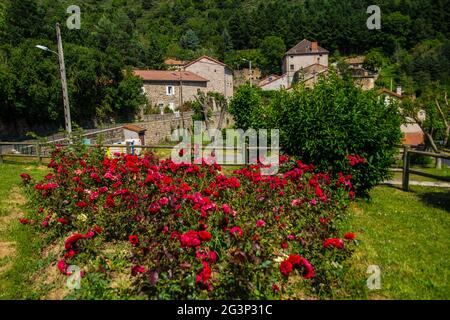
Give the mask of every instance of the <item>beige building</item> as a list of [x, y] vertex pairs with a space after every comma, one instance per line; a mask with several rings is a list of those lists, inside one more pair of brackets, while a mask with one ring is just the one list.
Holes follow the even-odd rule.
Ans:
[[191, 72], [203, 78], [208, 80], [207, 85], [206, 91], [208, 92], [212, 91], [221, 93], [223, 95], [229, 100], [233, 95], [233, 70], [225, 64], [213, 58], [207, 56], [203, 56], [189, 63], [184, 66], [184, 70]]
[[199, 90], [207, 92], [208, 88], [208, 80], [198, 75], [188, 71], [173, 71], [151, 70], [133, 70], [134, 74], [142, 79], [144, 83], [142, 90], [148, 98], [151, 105], [155, 105], [159, 107], [162, 113], [165, 107], [168, 107], [175, 112], [185, 101], [193, 101]]
[[287, 51], [283, 58], [283, 63], [282, 67], [283, 71], [283, 74], [287, 74], [288, 82], [288, 86], [291, 86], [296, 72], [312, 65], [321, 65], [328, 68], [328, 61], [329, 51], [319, 46], [317, 42], [312, 42], [308, 40], [304, 39], [291, 49]]
[[372, 72], [364, 68], [365, 56], [361, 55], [359, 56], [355, 56], [347, 58], [344, 61], [348, 66], [355, 84], [363, 90], [369, 90], [374, 89], [376, 80], [378, 79], [378, 72]]

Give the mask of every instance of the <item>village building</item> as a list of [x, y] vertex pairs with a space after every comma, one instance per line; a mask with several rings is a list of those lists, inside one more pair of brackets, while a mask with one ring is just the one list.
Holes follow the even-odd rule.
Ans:
[[133, 70], [134, 74], [142, 79], [144, 83], [142, 90], [147, 97], [151, 105], [158, 106], [161, 112], [168, 106], [172, 111], [175, 111], [187, 101], [193, 101], [199, 90], [206, 92], [208, 89], [208, 80], [190, 71], [176, 71], [154, 70]]
[[328, 61], [329, 51], [319, 46], [317, 42], [304, 39], [285, 53], [282, 63], [283, 75], [271, 75], [261, 80], [258, 86], [263, 90], [278, 90], [282, 88], [289, 89], [297, 82], [303, 82], [308, 87], [312, 87], [317, 82], [320, 74], [326, 74], [328, 71]]
[[295, 73], [300, 70], [315, 64], [322, 65], [325, 67], [328, 67], [328, 61], [329, 51], [319, 46], [317, 42], [304, 39], [303, 40], [286, 52], [283, 58], [283, 62], [282, 66], [283, 74], [287, 74], [288, 82], [288, 87], [292, 85], [294, 78]]
[[187, 71], [195, 74], [203, 78], [208, 80], [206, 90], [206, 92], [218, 92], [222, 94], [226, 99], [230, 99], [233, 95], [233, 71], [230, 67], [223, 63], [213, 58], [207, 56], [203, 56], [185, 65], [183, 69]]
[[189, 63], [183, 61], [171, 58], [165, 59], [165, 64], [171, 70], [133, 70], [134, 74], [142, 79], [144, 83], [142, 90], [147, 97], [151, 105], [159, 107], [162, 114], [166, 106], [173, 111], [177, 111], [186, 102], [195, 100], [199, 90], [205, 93], [212, 92], [219, 92], [229, 100], [233, 94], [233, 70], [225, 64], [208, 56], [203, 56]]
[[378, 78], [378, 72], [372, 72], [364, 68], [364, 64], [365, 56], [361, 55], [359, 56], [350, 57], [343, 60], [349, 67], [349, 71], [350, 71], [355, 84], [363, 90], [370, 90], [375, 87], [375, 83]]
[[[401, 131], [403, 135], [402, 143], [406, 145], [416, 146], [424, 143], [424, 133], [420, 127], [415, 120], [407, 116], [405, 119], [406, 123], [401, 125]], [[399, 103], [404, 97], [402, 92], [402, 88], [400, 86], [396, 88], [396, 92], [384, 88], [379, 91], [379, 96], [383, 99], [386, 104]], [[424, 120], [426, 116], [425, 111], [421, 110], [418, 114], [418, 119]]]
[[258, 68], [252, 68], [251, 71], [248, 67], [243, 69], [237, 70], [234, 71], [234, 87], [236, 88], [246, 83], [250, 83], [253, 85], [258, 85], [261, 79], [261, 74], [262, 76], [261, 70]]

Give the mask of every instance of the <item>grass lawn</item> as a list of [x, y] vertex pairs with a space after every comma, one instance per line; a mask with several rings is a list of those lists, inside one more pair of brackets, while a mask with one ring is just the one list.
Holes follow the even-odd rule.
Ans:
[[[450, 246], [450, 190], [412, 186], [410, 192], [406, 193], [397, 188], [385, 186], [378, 186], [371, 193], [371, 201], [359, 200], [352, 205], [344, 230], [356, 231], [359, 244], [343, 273], [343, 284], [336, 289], [334, 299], [450, 299], [450, 261], [448, 257]], [[35, 286], [32, 282], [39, 282], [41, 269], [51, 263], [52, 256], [45, 257], [41, 252], [43, 244], [39, 237], [33, 233], [32, 228], [23, 228], [18, 222], [22, 210], [26, 210], [25, 200], [19, 188], [20, 182], [19, 173], [26, 171], [36, 178], [42, 177], [46, 171], [45, 167], [22, 163], [0, 165], [0, 299], [46, 298], [50, 288], [45, 285]], [[381, 270], [381, 290], [368, 291], [366, 284], [368, 265], [378, 265]], [[227, 167], [224, 171], [228, 173], [237, 168]]]
[[[448, 254], [450, 250], [450, 189], [417, 187], [412, 186], [410, 192], [404, 192], [396, 187], [380, 186], [373, 190], [371, 194], [372, 198], [370, 202], [360, 200], [352, 206], [353, 215], [347, 221], [349, 229], [357, 231], [360, 245], [352, 258], [350, 269], [346, 276], [344, 290], [339, 294], [348, 298], [393, 299], [450, 299], [450, 260]], [[368, 291], [365, 281], [369, 275], [366, 271], [369, 265], [378, 265], [381, 271], [381, 289]]]
[[25, 199], [19, 187], [21, 182], [20, 173], [27, 172], [36, 178], [41, 178], [46, 171], [45, 167], [28, 164], [0, 164], [0, 299], [21, 299], [34, 297], [31, 287], [33, 274], [40, 268], [40, 252], [41, 244], [38, 237], [28, 228], [22, 228], [18, 220], [22, 215], [22, 210], [26, 210], [25, 205]]

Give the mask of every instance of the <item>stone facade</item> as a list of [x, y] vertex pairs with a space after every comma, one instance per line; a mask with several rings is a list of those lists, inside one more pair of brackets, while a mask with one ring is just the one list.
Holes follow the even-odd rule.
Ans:
[[312, 42], [304, 39], [295, 46], [288, 51], [286, 53], [283, 58], [283, 74], [287, 74], [288, 80], [288, 85], [291, 86], [294, 78], [295, 73], [300, 70], [315, 64], [322, 65], [328, 68], [328, 58], [329, 52], [319, 46], [317, 42]]
[[234, 87], [236, 88], [250, 81], [254, 85], [258, 84], [261, 79], [261, 70], [258, 68], [252, 68], [251, 73], [249, 68], [245, 68], [243, 69], [234, 71]]
[[208, 80], [206, 91], [210, 92], [211, 91], [218, 92], [225, 96], [229, 100], [233, 95], [233, 70], [223, 63], [212, 58], [207, 56], [203, 56], [198, 59], [188, 64], [184, 68], [184, 70], [189, 71], [202, 77]]
[[[170, 141], [171, 134], [176, 129], [184, 128], [190, 132], [191, 132], [193, 123], [192, 120], [193, 112], [184, 112], [182, 116], [177, 116], [173, 114], [157, 115], [150, 115], [145, 117], [148, 121], [133, 123], [136, 125], [146, 130], [145, 135], [145, 142], [150, 145]], [[212, 114], [210, 121], [210, 128], [217, 128], [220, 115], [219, 111]], [[230, 127], [234, 122], [232, 116], [226, 112], [222, 127]]]
[[[164, 108], [165, 107], [169, 107], [174, 110], [180, 107], [185, 101], [193, 101], [199, 90], [206, 92], [207, 90], [207, 82], [182, 82], [182, 86], [180, 82], [162, 81], [154, 81], [150, 82], [144, 81], [144, 85], [143, 89], [145, 94], [149, 100], [150, 104]], [[168, 94], [169, 87], [172, 87], [170, 94]]]

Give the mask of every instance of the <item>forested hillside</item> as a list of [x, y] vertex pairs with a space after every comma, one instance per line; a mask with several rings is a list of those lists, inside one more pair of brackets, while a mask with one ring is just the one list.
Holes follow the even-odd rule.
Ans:
[[[369, 53], [375, 66], [383, 68], [381, 83], [393, 81], [404, 86], [407, 91], [420, 93], [423, 88], [436, 83], [448, 85], [450, 66], [450, 45], [448, 39], [450, 28], [449, 2], [445, 0], [386, 0], [382, 1], [350, 0], [168, 0], [81, 0], [76, 3], [81, 9], [81, 30], [68, 30], [64, 24], [69, 15], [65, 9], [75, 1], [35, 0], [0, 0], [0, 123], [15, 123], [19, 120], [33, 124], [62, 125], [61, 97], [57, 59], [53, 54], [33, 48], [37, 43], [56, 50], [54, 26], [57, 21], [61, 22], [66, 58], [69, 91], [73, 120], [80, 124], [90, 124], [100, 121], [128, 119], [142, 102], [140, 81], [122, 71], [133, 67], [146, 68], [164, 68], [163, 59], [167, 56], [188, 60], [206, 54], [223, 60], [236, 69], [244, 66], [243, 58], [250, 59], [266, 73], [280, 72], [281, 58], [285, 51], [304, 38], [319, 41], [321, 46], [330, 50], [336, 59], [343, 55]], [[370, 30], [366, 28], [367, 6], [378, 3], [382, 12], [380, 30]]]

